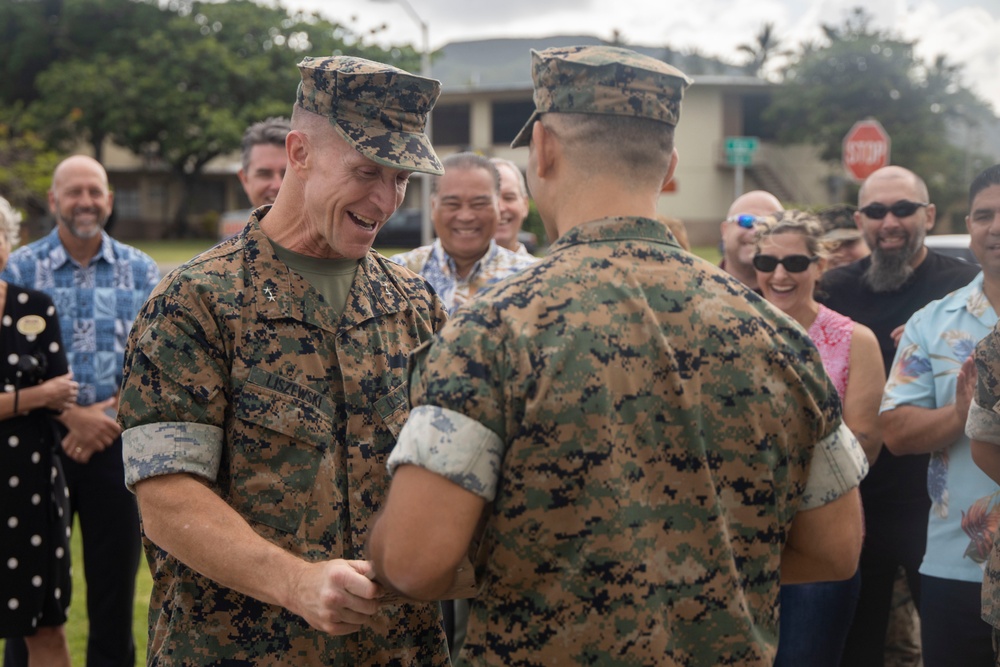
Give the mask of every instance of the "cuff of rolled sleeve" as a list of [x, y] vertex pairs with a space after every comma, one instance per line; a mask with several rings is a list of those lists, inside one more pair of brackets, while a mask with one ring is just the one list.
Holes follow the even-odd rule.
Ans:
[[985, 408], [973, 400], [970, 407], [965, 429], [966, 434], [969, 438], [1000, 446], [1000, 415], [992, 410]]
[[125, 430], [122, 434], [126, 486], [134, 492], [134, 485], [139, 481], [161, 475], [179, 473], [190, 473], [214, 482], [218, 474], [223, 447], [223, 430], [217, 426], [187, 422], [162, 422], [138, 426]]
[[500, 437], [480, 423], [458, 412], [435, 406], [419, 406], [411, 411], [387, 463], [390, 476], [399, 465], [409, 464], [416, 465], [441, 476], [490, 502], [494, 499], [505, 449]]
[[832, 502], [860, 484], [868, 471], [868, 463], [863, 450], [854, 435], [842, 422], [839, 428], [824, 438], [814, 446], [811, 466], [800, 510], [808, 510], [823, 506]]

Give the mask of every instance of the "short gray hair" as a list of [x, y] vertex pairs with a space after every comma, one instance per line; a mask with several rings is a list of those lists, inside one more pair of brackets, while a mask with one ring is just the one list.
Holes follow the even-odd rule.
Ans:
[[[495, 193], [500, 193], [500, 175], [494, 163], [489, 158], [474, 152], [468, 151], [449, 155], [441, 160], [445, 173], [450, 169], [454, 171], [467, 171], [475, 169], [482, 169], [490, 175], [493, 181]], [[432, 190], [436, 195], [439, 181], [444, 174], [432, 177]]]
[[22, 220], [21, 214], [11, 206], [11, 204], [4, 198], [0, 195], [0, 233], [5, 235], [11, 248], [17, 245], [19, 238], [20, 224]]
[[291, 125], [289, 119], [282, 117], [271, 117], [247, 127], [243, 135], [241, 143], [241, 162], [244, 173], [249, 169], [250, 155], [252, 148], [257, 145], [270, 144], [284, 148], [286, 136], [291, 130]]
[[494, 157], [489, 159], [496, 167], [504, 166], [508, 167], [516, 176], [519, 186], [522, 197], [528, 197], [528, 191], [524, 175], [518, 166], [510, 160], [498, 157]]

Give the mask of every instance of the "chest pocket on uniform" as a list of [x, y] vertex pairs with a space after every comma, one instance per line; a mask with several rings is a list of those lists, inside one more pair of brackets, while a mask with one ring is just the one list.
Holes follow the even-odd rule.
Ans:
[[314, 486], [322, 459], [333, 441], [333, 419], [325, 410], [322, 398], [315, 391], [254, 368], [235, 402], [235, 420], [232, 431], [231, 496], [234, 504], [245, 517], [293, 534], [300, 524]]

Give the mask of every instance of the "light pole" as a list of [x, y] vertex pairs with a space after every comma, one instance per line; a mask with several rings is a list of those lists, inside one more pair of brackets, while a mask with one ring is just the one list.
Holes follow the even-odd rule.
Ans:
[[[394, 3], [402, 5], [413, 20], [419, 25], [421, 32], [421, 68], [420, 75], [426, 78], [431, 78], [431, 66], [428, 24], [417, 13], [408, 0], [371, 0], [380, 3]], [[433, 227], [430, 215], [431, 183], [432, 176], [428, 174], [420, 174], [421, 188], [421, 245], [427, 245], [433, 242]], [[432, 114], [427, 112], [425, 132], [429, 140], [433, 140], [432, 129]]]

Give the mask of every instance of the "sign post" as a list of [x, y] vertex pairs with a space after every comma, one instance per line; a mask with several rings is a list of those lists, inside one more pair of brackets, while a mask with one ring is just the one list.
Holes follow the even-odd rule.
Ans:
[[873, 119], [867, 119], [855, 123], [843, 139], [842, 148], [842, 161], [846, 174], [856, 183], [861, 183], [875, 171], [890, 164], [890, 150], [891, 144], [890, 137], [878, 121]]
[[738, 136], [725, 137], [725, 151], [727, 164], [735, 167], [734, 188], [735, 192], [734, 199], [743, 194], [744, 168], [752, 164], [754, 153], [759, 149], [759, 141], [758, 137]]

